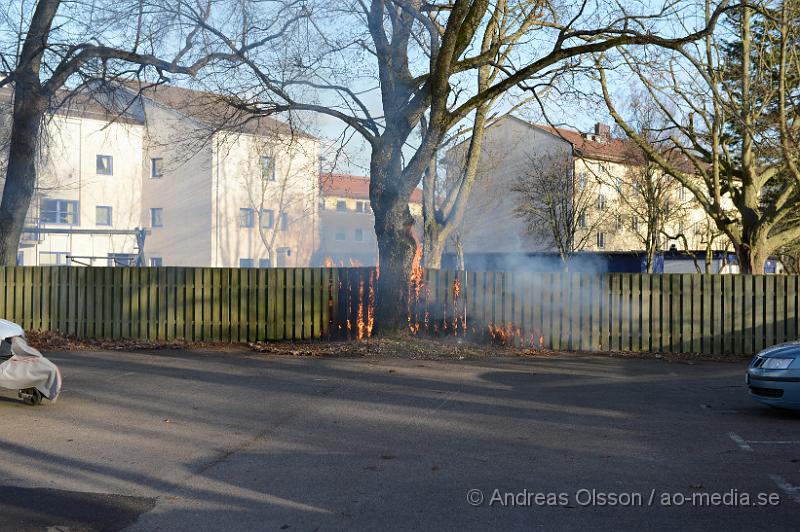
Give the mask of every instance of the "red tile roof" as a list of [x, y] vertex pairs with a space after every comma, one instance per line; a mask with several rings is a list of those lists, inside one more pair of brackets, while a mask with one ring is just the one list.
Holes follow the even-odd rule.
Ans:
[[632, 150], [632, 142], [608, 136], [600, 136], [592, 134], [585, 134], [572, 130], [545, 125], [537, 124], [533, 126], [559, 137], [568, 142], [582, 155], [588, 158], [621, 163], [628, 162], [632, 164], [631, 155], [636, 150]]
[[[326, 173], [320, 175], [320, 184], [323, 195], [334, 196], [358, 199], [369, 199], [369, 177], [349, 174], [331, 173]], [[422, 203], [422, 190], [418, 188], [412, 192], [411, 199], [411, 203]]]

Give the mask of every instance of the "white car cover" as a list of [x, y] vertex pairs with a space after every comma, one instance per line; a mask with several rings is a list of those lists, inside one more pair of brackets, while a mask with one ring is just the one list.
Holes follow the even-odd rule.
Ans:
[[0, 364], [0, 387], [11, 389], [18, 389], [35, 388], [41, 392], [43, 396], [51, 401], [55, 401], [60, 393], [61, 385], [61, 376], [57, 366], [44, 357], [38, 350], [28, 345], [23, 336], [24, 332], [17, 324], [4, 320], [0, 320], [0, 341], [10, 338], [11, 344], [11, 358]]

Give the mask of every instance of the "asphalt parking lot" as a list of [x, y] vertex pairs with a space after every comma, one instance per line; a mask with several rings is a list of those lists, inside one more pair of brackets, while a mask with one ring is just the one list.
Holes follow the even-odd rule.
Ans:
[[0, 391], [0, 530], [440, 530], [533, 529], [795, 530], [800, 508], [800, 416], [763, 407], [751, 401], [743, 383], [744, 364], [703, 362], [695, 364], [589, 356], [441, 361], [274, 357], [245, 353], [189, 353], [166, 351], [154, 353], [101, 352], [48, 354], [62, 369], [65, 390], [57, 403], [34, 407], [22, 405], [11, 391]]

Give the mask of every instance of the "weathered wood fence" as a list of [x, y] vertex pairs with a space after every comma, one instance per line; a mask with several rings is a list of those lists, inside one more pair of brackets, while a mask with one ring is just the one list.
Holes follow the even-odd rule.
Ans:
[[[680, 352], [727, 354], [750, 354], [775, 343], [798, 338], [799, 321], [798, 276], [675, 275], [461, 272], [426, 270], [423, 283], [409, 291], [409, 328], [437, 335], [472, 335], [548, 349]], [[0, 267], [0, 317], [19, 323], [27, 330], [50, 330], [82, 337], [235, 342], [288, 339], [351, 338], [369, 335], [376, 271], [368, 268], [295, 268], [258, 269], [165, 267], [148, 268]]]

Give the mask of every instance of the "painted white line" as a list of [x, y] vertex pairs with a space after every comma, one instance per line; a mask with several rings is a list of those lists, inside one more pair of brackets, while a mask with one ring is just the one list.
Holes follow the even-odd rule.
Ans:
[[769, 477], [780, 489], [796, 503], [800, 504], [800, 486], [795, 486], [788, 483], [783, 477], [774, 474], [770, 474]]
[[800, 445], [800, 441], [760, 441], [748, 440], [747, 443], [754, 444], [774, 444], [783, 445], [781, 444], [790, 445]]
[[738, 435], [732, 432], [728, 432], [728, 436], [743, 450], [752, 452], [753, 450], [751, 446], [742, 438]]

